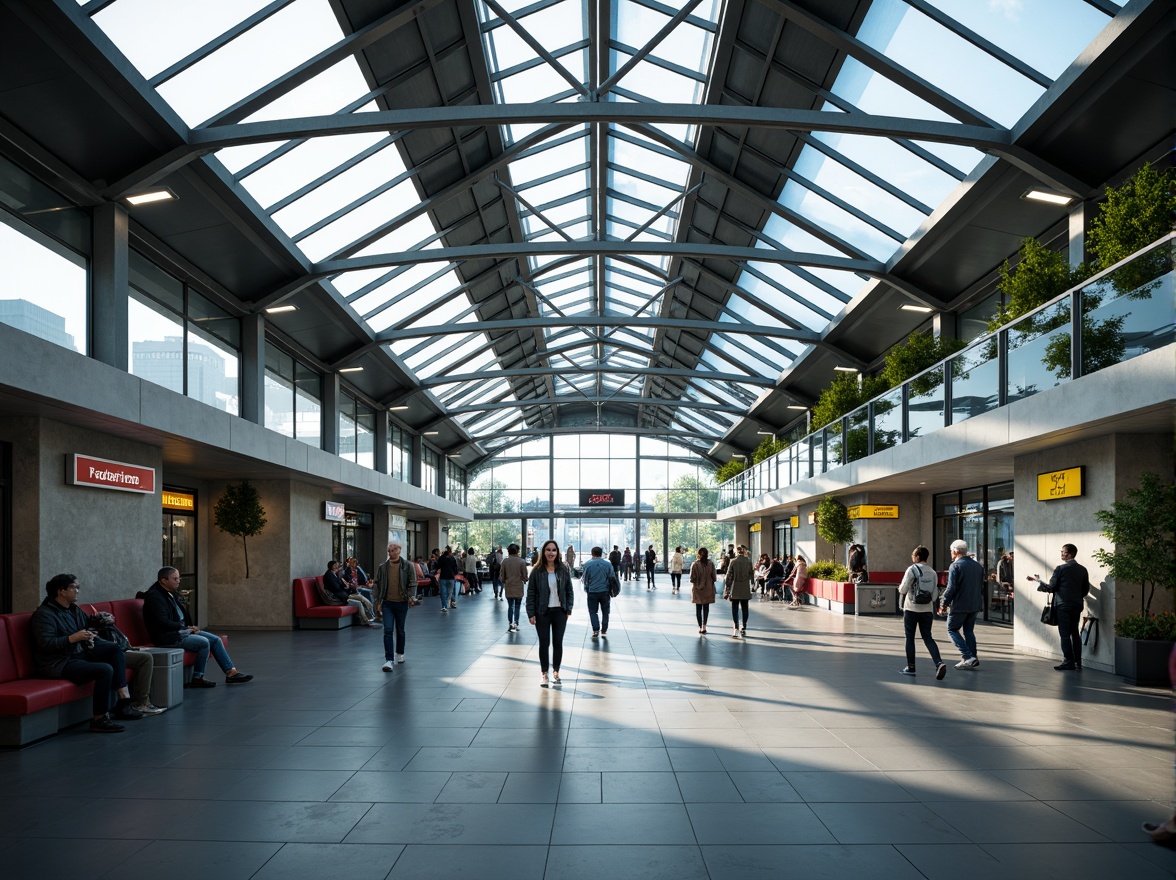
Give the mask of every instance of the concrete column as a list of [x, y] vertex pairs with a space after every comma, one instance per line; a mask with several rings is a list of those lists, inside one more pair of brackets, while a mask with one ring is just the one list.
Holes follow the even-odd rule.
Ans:
[[933, 334], [936, 339], [941, 338], [952, 339], [957, 338], [958, 333], [957, 316], [951, 312], [939, 312], [934, 315], [932, 322], [933, 330]]
[[341, 389], [338, 373], [328, 373], [323, 376], [323, 393], [322, 412], [323, 416], [322, 435], [322, 450], [335, 455], [339, 454], [339, 410]]
[[1092, 206], [1089, 202], [1082, 201], [1072, 206], [1069, 213], [1069, 226], [1068, 230], [1069, 246], [1068, 257], [1072, 268], [1086, 261], [1086, 236], [1089, 226], [1089, 219], [1093, 215]]
[[374, 468], [378, 473], [385, 474], [389, 473], [390, 464], [388, 451], [389, 433], [390, 435], [387, 411], [377, 410], [375, 419], [374, 450]]
[[412, 436], [412, 456], [410, 481], [412, 485], [419, 487], [423, 486], [422, 474], [424, 445], [422, 435], [416, 434]]
[[114, 203], [105, 203], [93, 209], [92, 235], [90, 353], [95, 359], [124, 371], [128, 371], [129, 325], [128, 299], [129, 295], [129, 272], [128, 215], [125, 209]]
[[265, 320], [263, 314], [249, 314], [241, 319], [242, 354], [241, 365], [241, 417], [256, 424], [264, 426]]

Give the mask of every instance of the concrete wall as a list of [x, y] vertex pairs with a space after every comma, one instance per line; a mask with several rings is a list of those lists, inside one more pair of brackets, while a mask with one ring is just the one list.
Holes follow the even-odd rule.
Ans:
[[[1110, 435], [1081, 441], [1015, 458], [1015, 542], [1016, 558], [1014, 645], [1018, 650], [1055, 658], [1062, 657], [1057, 630], [1040, 624], [1040, 612], [1047, 594], [1036, 592], [1036, 584], [1025, 579], [1036, 573], [1046, 580], [1060, 562], [1060, 545], [1072, 542], [1078, 549], [1077, 561], [1088, 569], [1093, 590], [1086, 601], [1086, 613], [1099, 618], [1101, 632], [1097, 649], [1084, 648], [1084, 664], [1113, 672], [1114, 644], [1113, 622], [1121, 615], [1140, 610], [1139, 586], [1109, 582], [1105, 569], [1092, 558], [1096, 548], [1110, 549], [1093, 514], [1126, 497], [1126, 489], [1137, 487], [1140, 474], [1148, 470], [1171, 478], [1173, 463], [1170, 437], [1155, 435]], [[1077, 466], [1085, 467], [1084, 494], [1079, 498], [1037, 501], [1037, 474]], [[1157, 593], [1152, 610], [1171, 608], [1171, 595]]]
[[910, 564], [911, 549], [920, 544], [932, 547], [932, 527], [929, 520], [924, 520], [922, 514], [922, 495], [887, 492], [870, 492], [862, 503], [878, 505], [897, 505], [899, 509], [899, 519], [854, 520], [854, 524], [857, 531], [857, 541], [866, 547], [868, 567], [872, 571], [904, 571]]
[[44, 583], [56, 573], [76, 573], [83, 588], [78, 600], [84, 603], [131, 597], [151, 581], [159, 566], [161, 531], [160, 496], [68, 485], [66, 455], [76, 452], [156, 469], [157, 480], [161, 479], [162, 451], [155, 447], [40, 418], [15, 417], [0, 419], [0, 439], [13, 443], [13, 609], [19, 611], [33, 609], [44, 597]]

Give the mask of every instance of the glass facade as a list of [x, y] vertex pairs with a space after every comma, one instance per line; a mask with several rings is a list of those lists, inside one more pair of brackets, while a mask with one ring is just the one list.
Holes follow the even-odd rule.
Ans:
[[266, 427], [317, 448], [321, 446], [322, 423], [321, 380], [319, 374], [271, 344], [267, 344], [265, 355], [265, 392], [264, 423]]
[[1013, 483], [1007, 482], [933, 495], [934, 530], [933, 563], [937, 571], [945, 571], [951, 564], [950, 546], [957, 538], [965, 541], [972, 556], [984, 566], [986, 579], [985, 600], [985, 619], [1012, 625], [1014, 599], [1010, 588], [1001, 584], [997, 577], [999, 563], [1004, 555], [1013, 549], [1015, 532], [1014, 523]]

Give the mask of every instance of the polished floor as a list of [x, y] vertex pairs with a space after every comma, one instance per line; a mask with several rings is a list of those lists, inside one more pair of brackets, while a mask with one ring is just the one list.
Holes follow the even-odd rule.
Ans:
[[[249, 685], [186, 692], [183, 704], [164, 715], [132, 723], [122, 735], [96, 735], [77, 729], [21, 751], [0, 753], [0, 873], [9, 880], [62, 877], [259, 878], [429, 878], [755, 880], [759, 878], [998, 878], [1002, 880], [1172, 878], [1176, 855], [1146, 841], [1139, 823], [1166, 817], [1173, 805], [1171, 694], [1131, 687], [1107, 673], [1056, 674], [1052, 662], [1013, 653], [1010, 630], [979, 627], [981, 667], [936, 680], [921, 644], [917, 679], [902, 677], [902, 636], [898, 619], [856, 618], [753, 601], [747, 640], [731, 639], [727, 603], [715, 605], [708, 637], [699, 637], [690, 600], [661, 584], [656, 592], [629, 588], [616, 603], [608, 639], [592, 640], [583, 603], [568, 626], [562, 688], [540, 689], [534, 629], [506, 634], [506, 606], [486, 591], [442, 616], [436, 598], [409, 613], [407, 663], [385, 674], [378, 631], [232, 633], [232, 657], [258, 679]], [[935, 629], [946, 658], [956, 660], [939, 622]]]

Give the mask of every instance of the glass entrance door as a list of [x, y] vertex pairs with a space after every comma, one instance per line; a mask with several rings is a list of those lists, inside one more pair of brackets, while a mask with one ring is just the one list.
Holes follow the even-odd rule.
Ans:
[[193, 622], [198, 624], [197, 589], [196, 518], [194, 514], [180, 513], [164, 510], [162, 514], [163, 533], [162, 538], [162, 565], [175, 567], [180, 573], [181, 579], [180, 593], [185, 597]]

